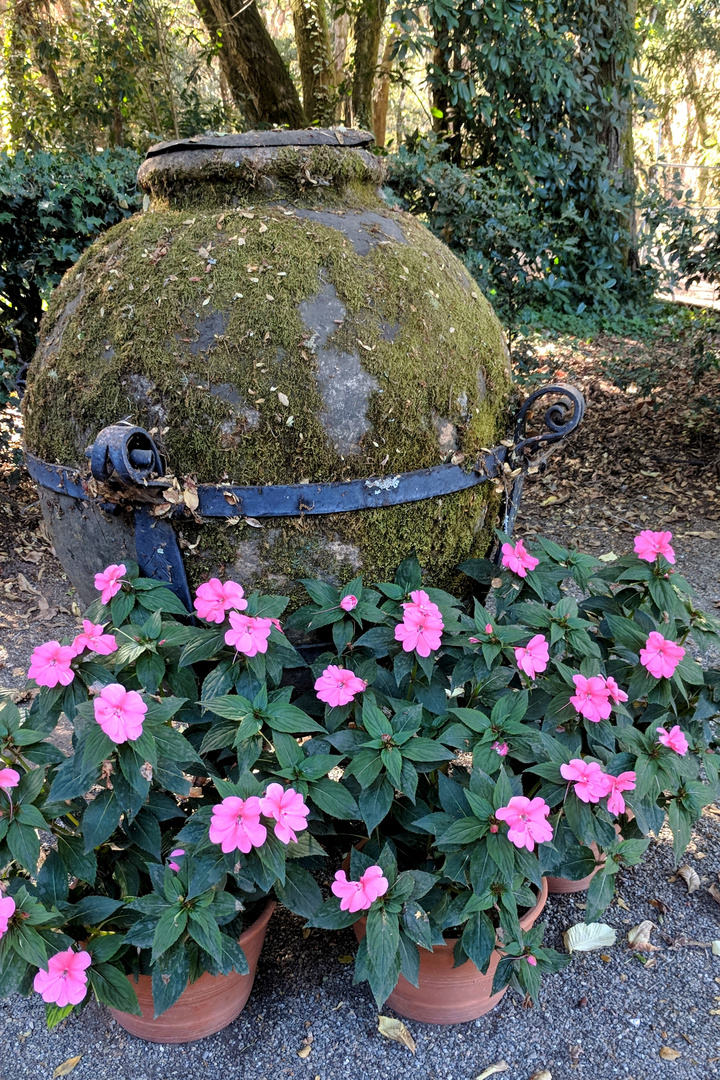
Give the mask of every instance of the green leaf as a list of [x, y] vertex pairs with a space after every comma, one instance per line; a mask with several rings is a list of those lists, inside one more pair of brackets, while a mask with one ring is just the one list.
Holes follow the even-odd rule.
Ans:
[[68, 896], [68, 873], [65, 865], [58, 851], [51, 849], [38, 874], [37, 883], [38, 898], [45, 904], [52, 906], [62, 901], [66, 901]]
[[154, 1018], [158, 1017], [176, 1002], [187, 986], [190, 970], [189, 959], [186, 948], [181, 942], [177, 942], [174, 946], [161, 956], [152, 968], [152, 986], [154, 1006]]
[[188, 930], [191, 936], [201, 948], [217, 961], [220, 962], [222, 957], [222, 942], [219, 928], [213, 916], [207, 910], [200, 907], [194, 907], [190, 912]]
[[62, 859], [68, 874], [91, 885], [94, 883], [97, 871], [97, 863], [94, 851], [85, 852], [83, 839], [79, 836], [73, 836], [65, 834], [57, 834], [58, 853]]
[[143, 851], [152, 855], [160, 861], [161, 856], [161, 835], [160, 826], [155, 816], [147, 810], [141, 809], [137, 816], [127, 827], [128, 834], [131, 840], [135, 844]]
[[323, 901], [322, 894], [317, 883], [308, 870], [291, 862], [286, 869], [286, 878], [284, 884], [277, 884], [275, 888], [278, 898], [283, 905], [296, 914], [309, 919], [321, 908]]
[[494, 926], [488, 917], [484, 912], [477, 912], [468, 919], [461, 938], [462, 946], [466, 954], [482, 974], [486, 974], [496, 943], [496, 935]]
[[361, 816], [370, 835], [380, 822], [384, 820], [391, 808], [394, 796], [394, 789], [385, 776], [376, 779], [371, 786], [362, 790], [359, 797], [359, 807]]
[[488, 822], [482, 822], [474, 817], [466, 817], [454, 822], [444, 831], [437, 836], [438, 842], [444, 845], [455, 844], [463, 845], [472, 843], [486, 834], [488, 830]]
[[159, 920], [154, 935], [151, 959], [154, 963], [157, 958], [168, 951], [182, 935], [186, 927], [188, 919], [187, 912], [175, 905], [164, 911]]
[[358, 816], [359, 810], [354, 798], [342, 783], [328, 778], [324, 778], [309, 785], [309, 798], [318, 808], [331, 817], [343, 820], [352, 820]]
[[93, 963], [87, 970], [88, 980], [98, 1000], [104, 1005], [132, 1015], [142, 1015], [134, 988], [130, 979], [116, 967], [108, 963]]
[[325, 729], [296, 706], [278, 702], [269, 705], [264, 712], [268, 724], [274, 730], [291, 734], [302, 734], [310, 732], [317, 732], [324, 733]]
[[372, 965], [381, 980], [394, 968], [397, 960], [399, 948], [399, 925], [398, 916], [386, 910], [381, 905], [374, 905], [368, 910], [366, 931], [368, 955]]
[[140, 600], [143, 606], [150, 611], [186, 616], [190, 614], [175, 594], [165, 587], [156, 587], [142, 593]]
[[34, 828], [23, 825], [15, 819], [9, 826], [6, 839], [12, 857], [33, 876], [36, 874], [40, 850], [39, 838]]
[[109, 838], [118, 825], [122, 814], [122, 808], [116, 798], [113, 790], [102, 790], [87, 807], [83, 816], [82, 826], [86, 855]]

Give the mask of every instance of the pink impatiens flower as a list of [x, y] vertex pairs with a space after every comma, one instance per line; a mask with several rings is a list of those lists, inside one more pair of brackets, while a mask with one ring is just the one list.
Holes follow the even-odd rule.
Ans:
[[568, 764], [563, 763], [560, 767], [560, 771], [563, 778], [573, 783], [575, 795], [582, 801], [586, 803], [597, 803], [612, 790], [611, 778], [604, 773], [600, 765], [596, 762], [591, 761], [587, 762], [576, 757]]
[[297, 841], [296, 831], [301, 831], [307, 828], [307, 823], [306, 819], [310, 811], [304, 802], [302, 794], [298, 793], [292, 787], [285, 789], [278, 783], [271, 783], [267, 788], [265, 794], [260, 800], [260, 806], [262, 814], [275, 820], [274, 833], [283, 844]]
[[506, 756], [509, 751], [508, 743], [496, 741], [491, 744], [491, 749], [495, 750], [498, 755], [502, 757]]
[[114, 742], [119, 745], [128, 741], [134, 741], [142, 735], [144, 718], [147, 711], [147, 706], [138, 691], [128, 690], [120, 684], [111, 684], [104, 687], [94, 701], [94, 711], [96, 720], [106, 735]]
[[612, 710], [610, 702], [610, 692], [603, 676], [599, 675], [587, 678], [580, 674], [573, 676], [576, 693], [570, 697], [570, 702], [578, 713], [592, 722], [597, 722], [610, 717]]
[[95, 588], [101, 592], [101, 601], [106, 606], [110, 601], [120, 590], [122, 586], [121, 580], [127, 572], [125, 564], [111, 564], [101, 573], [96, 574], [94, 580]]
[[72, 644], [76, 656], [80, 654], [87, 649], [100, 655], [109, 655], [116, 651], [118, 647], [115, 635], [103, 633], [104, 628], [102, 624], [94, 624], [89, 620], [83, 620], [83, 633], [76, 636]]
[[546, 638], [540, 633], [531, 638], [526, 647], [516, 647], [514, 651], [518, 668], [533, 680], [537, 674], [546, 670], [549, 660], [549, 650]]
[[625, 812], [625, 802], [622, 796], [622, 792], [635, 789], [636, 785], [636, 773], [633, 771], [628, 771], [615, 776], [608, 774], [607, 777], [611, 784], [607, 804], [608, 811], [613, 814], [619, 815]]
[[225, 634], [225, 642], [248, 657], [253, 657], [258, 653], [267, 653], [268, 641], [273, 624], [270, 618], [246, 616], [232, 610], [229, 616], [231, 627]]
[[208, 582], [201, 584], [196, 591], [194, 606], [199, 616], [207, 621], [221, 624], [225, 619], [227, 611], [232, 610], [241, 611], [247, 608], [248, 603], [244, 596], [244, 590], [239, 584], [231, 580], [222, 583], [218, 578], [211, 578]]
[[14, 900], [11, 896], [3, 897], [0, 893], [0, 939], [7, 932], [9, 922], [16, 910], [16, 905]]
[[523, 578], [527, 576], [527, 572], [535, 569], [539, 563], [539, 559], [531, 555], [525, 548], [523, 540], [519, 539], [515, 545], [508, 543], [502, 544], [502, 565]]
[[19, 784], [20, 776], [19, 772], [12, 768], [8, 767], [0, 769], [0, 790], [8, 791]]
[[673, 750], [681, 756], [685, 756], [689, 747], [688, 741], [678, 724], [671, 728], [669, 732], [663, 728], [658, 728], [657, 733], [658, 739], [661, 744]]
[[513, 796], [507, 806], [495, 811], [495, 817], [509, 825], [508, 838], [516, 847], [533, 851], [535, 844], [550, 841], [553, 835], [552, 828], [546, 819], [550, 812], [550, 808], [541, 797], [536, 797], [531, 800], [525, 796]]
[[79, 1004], [86, 997], [87, 985], [86, 969], [92, 964], [92, 957], [86, 950], [75, 951], [69, 949], [53, 955], [48, 961], [47, 970], [41, 969], [36, 974], [33, 985], [36, 992], [40, 994], [46, 1003], [54, 1003], [61, 1009], [69, 1004], [74, 1005]]
[[653, 563], [658, 556], [663, 556], [670, 564], [675, 564], [676, 560], [675, 554], [670, 542], [672, 538], [672, 532], [666, 531], [655, 532], [650, 530], [642, 530], [634, 540], [634, 551], [641, 560]]
[[352, 701], [356, 694], [363, 692], [367, 688], [367, 683], [358, 677], [351, 671], [335, 665], [329, 665], [315, 682], [314, 686], [319, 700], [333, 707], [337, 707], [345, 705]]
[[615, 703], [621, 703], [628, 700], [628, 695], [619, 686], [615, 679], [610, 676], [605, 679], [605, 687], [610, 699]]
[[209, 831], [209, 838], [212, 843], [220, 844], [223, 852], [227, 853], [239, 850], [247, 855], [253, 847], [261, 847], [266, 840], [267, 830], [260, 822], [261, 804], [258, 796], [251, 796], [244, 800], [237, 796], [228, 796], [212, 809], [212, 819]]
[[444, 622], [440, 611], [436, 604], [432, 602], [424, 590], [416, 590], [410, 593], [412, 602], [403, 603], [403, 621], [395, 627], [395, 640], [402, 642], [404, 651], [409, 652], [415, 649], [420, 656], [427, 657], [441, 645], [441, 633], [444, 628]]
[[531, 954], [529, 954], [525, 957], [529, 965], [533, 966], [537, 966], [537, 959]]
[[170, 860], [167, 865], [172, 870], [176, 872], [180, 871], [180, 865], [175, 860], [181, 857], [185, 854], [185, 849], [174, 849], [170, 854]]
[[684, 647], [666, 639], [657, 631], [652, 631], [648, 636], [645, 647], [640, 650], [640, 663], [656, 678], [671, 678], [676, 668], [685, 655]]
[[336, 872], [334, 882], [331, 887], [333, 894], [341, 899], [340, 908], [351, 912], [370, 909], [372, 903], [387, 892], [389, 884], [382, 871], [381, 867], [376, 864], [367, 869], [358, 881], [348, 880], [344, 869]]
[[53, 688], [59, 684], [66, 686], [73, 681], [75, 674], [70, 665], [75, 653], [73, 646], [62, 646], [58, 641], [49, 641], [35, 648], [32, 654], [28, 677], [34, 679], [38, 685]]
[[354, 595], [350, 594], [341, 598], [339, 606], [344, 612], [351, 612], [358, 604], [358, 599]]

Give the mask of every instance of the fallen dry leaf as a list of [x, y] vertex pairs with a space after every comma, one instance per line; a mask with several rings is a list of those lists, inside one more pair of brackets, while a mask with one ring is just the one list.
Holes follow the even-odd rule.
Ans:
[[528, 1080], [552, 1080], [552, 1073], [548, 1070], [543, 1069], [534, 1073]]
[[278, 398], [280, 403], [284, 406], [289, 406], [289, 400], [287, 396], [282, 392], [278, 392]]
[[677, 873], [686, 883], [688, 893], [690, 894], [696, 891], [700, 888], [700, 878], [696, 871], [688, 865], [684, 865], [678, 869]]
[[378, 1018], [378, 1032], [385, 1037], [392, 1040], [400, 1043], [405, 1046], [415, 1055], [416, 1045], [414, 1040], [408, 1029], [400, 1020], [380, 1015]]
[[664, 1060], [669, 1061], [674, 1061], [681, 1057], [681, 1052], [666, 1046], [662, 1046], [659, 1052], [659, 1056]]
[[563, 939], [568, 952], [579, 951], [589, 951], [614, 945], [616, 941], [616, 931], [608, 925], [601, 923], [579, 923], [572, 926], [563, 933]]
[[659, 951], [659, 947], [650, 943], [650, 939], [651, 931], [655, 928], [655, 924], [649, 920], [645, 920], [638, 925], [634, 927], [628, 932], [627, 938], [631, 950], [641, 952], [650, 952]]
[[720, 903], [720, 888], [717, 883], [712, 883], [707, 891], [716, 902]]
[[720, 940], [716, 939], [711, 942], [711, 950], [713, 955], [720, 956]]
[[509, 1065], [503, 1060], [490, 1065], [483, 1070], [475, 1080], [487, 1080], [488, 1077], [509, 1070]]
[[82, 1054], [68, 1059], [56, 1068], [53, 1073], [53, 1080], [57, 1078], [67, 1076], [77, 1065], [81, 1061]]
[[627, 911], [631, 910], [628, 904], [620, 897], [616, 897], [616, 901], [619, 907]]
[[311, 1045], [305, 1045], [297, 1052], [297, 1056], [303, 1059], [307, 1058], [311, 1051]]
[[666, 915], [668, 913], [669, 909], [666, 903], [660, 899], [654, 898], [649, 900], [649, 904], [659, 910], [662, 915]]
[[339, 963], [346, 965], [353, 963], [354, 959], [352, 955], [348, 954], [346, 955], [342, 955], [337, 957]]

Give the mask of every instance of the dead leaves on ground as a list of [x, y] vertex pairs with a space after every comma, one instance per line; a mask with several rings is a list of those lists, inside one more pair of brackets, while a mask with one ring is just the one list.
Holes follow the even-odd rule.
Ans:
[[701, 882], [699, 876], [695, 870], [688, 865], [683, 865], [677, 870], [677, 875], [686, 882], [688, 895], [700, 889]]
[[502, 1072], [508, 1071], [509, 1067], [508, 1062], [502, 1060], [486, 1067], [474, 1080], [487, 1080], [487, 1078]]
[[612, 946], [616, 943], [617, 938], [616, 931], [605, 923], [579, 923], [572, 926], [563, 933], [563, 941], [569, 953], [589, 951]]
[[638, 952], [649, 953], [659, 951], [660, 947], [655, 945], [650, 942], [650, 937], [652, 930], [656, 928], [654, 923], [649, 920], [645, 920], [628, 931], [627, 937], [629, 946], [632, 951]]
[[378, 1015], [378, 1032], [385, 1037], [404, 1046], [414, 1054], [416, 1050], [416, 1044], [411, 1034], [403, 1022], [394, 1018]]
[[670, 1047], [664, 1046], [660, 1048], [659, 1055], [664, 1061], [674, 1061], [681, 1057], [681, 1052], [678, 1051]]
[[55, 1069], [52, 1075], [53, 1080], [66, 1076], [77, 1066], [81, 1059], [82, 1055], [78, 1055], [68, 1059], [65, 1061]]

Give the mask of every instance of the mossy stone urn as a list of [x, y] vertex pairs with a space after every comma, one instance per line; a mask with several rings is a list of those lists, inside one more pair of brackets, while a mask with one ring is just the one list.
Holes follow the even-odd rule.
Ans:
[[[314, 512], [314, 490], [344, 491], [349, 480], [390, 492], [403, 474], [451, 463], [465, 468], [506, 433], [511, 385], [507, 352], [499, 322], [462, 263], [418, 221], [382, 199], [383, 160], [369, 151], [370, 135], [341, 129], [202, 137], [152, 147], [138, 173], [145, 211], [112, 228], [87, 250], [54, 292], [28, 374], [24, 410], [28, 458], [65, 469], [63, 483], [39, 486], [42, 505], [60, 560], [84, 601], [94, 598], [93, 576], [107, 564], [139, 559], [130, 496], [90, 473], [87, 451], [103, 429], [122, 422], [147, 431], [161, 455], [133, 494], [153, 517], [149, 529], [172, 526], [191, 587], [212, 574], [232, 577], [249, 589], [288, 593], [298, 578], [319, 576], [340, 583], [362, 573], [367, 580], [386, 579], [413, 550], [427, 570], [429, 585], [456, 586], [458, 562], [487, 553], [496, 522], [498, 497], [489, 482], [408, 501], [369, 506], [349, 512]], [[305, 485], [299, 511], [253, 517], [252, 504], [232, 493], [238, 485], [268, 499], [284, 485]], [[211, 484], [225, 506], [224, 516], [206, 516], [196, 494]]]

